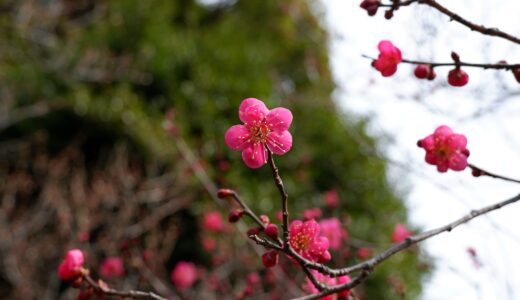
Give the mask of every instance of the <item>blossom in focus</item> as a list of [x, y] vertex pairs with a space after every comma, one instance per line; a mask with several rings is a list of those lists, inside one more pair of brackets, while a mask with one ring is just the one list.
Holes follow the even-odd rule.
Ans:
[[439, 172], [445, 172], [449, 169], [456, 171], [462, 171], [468, 166], [467, 159], [470, 153], [466, 147], [467, 143], [467, 138], [463, 135], [454, 133], [448, 126], [442, 125], [437, 128], [434, 133], [421, 140], [418, 141], [418, 146], [426, 150], [425, 161], [430, 164], [436, 165]]
[[457, 87], [461, 87], [465, 85], [469, 82], [469, 76], [466, 72], [459, 68], [456, 68], [451, 70], [448, 74], [448, 83], [453, 86]]
[[203, 226], [206, 230], [214, 232], [219, 232], [223, 230], [224, 228], [224, 223], [221, 215], [220, 212], [216, 211], [212, 211], [205, 214], [204, 213], [203, 220]]
[[172, 271], [170, 275], [171, 280], [174, 285], [180, 290], [184, 290], [190, 287], [194, 284], [197, 279], [197, 270], [194, 264], [190, 262], [181, 261], [177, 263], [177, 264]]
[[330, 246], [333, 250], [339, 250], [341, 246], [341, 242], [347, 237], [347, 232], [343, 228], [340, 221], [336, 218], [330, 218], [328, 219], [324, 219], [319, 222], [320, 227], [323, 235], [328, 238]]
[[382, 76], [388, 77], [394, 74], [397, 70], [398, 65], [402, 60], [401, 50], [394, 46], [391, 41], [385, 40], [379, 42], [378, 47], [380, 53], [377, 60], [372, 61], [372, 66], [376, 69], [381, 72]]
[[[311, 271], [317, 280], [329, 286], [334, 286], [347, 283], [351, 280], [348, 275], [344, 275], [337, 278], [330, 277], [317, 271], [313, 270]], [[307, 277], [305, 287], [308, 292], [312, 294], [318, 293], [319, 291]], [[340, 292], [336, 295], [342, 299], [344, 299], [350, 295], [351, 291], [349, 289], [344, 291]], [[331, 294], [333, 295], [329, 295], [321, 297], [317, 299], [324, 300], [332, 300], [337, 299], [335, 294]]]
[[258, 168], [267, 163], [267, 151], [266, 147], [276, 155], [282, 155], [288, 152], [292, 146], [292, 136], [288, 130], [292, 122], [293, 117], [291, 112], [288, 109], [279, 107], [269, 110], [262, 101], [254, 98], [248, 98], [243, 100], [239, 107], [239, 118], [245, 124], [241, 125], [235, 125], [228, 129], [225, 135], [225, 142], [231, 149], [235, 150], [242, 151], [242, 158], [245, 164], [251, 168]]
[[403, 241], [412, 235], [410, 231], [407, 229], [406, 225], [402, 224], [396, 224], [392, 235], [392, 241], [395, 243], [399, 243]]
[[77, 278], [81, 276], [82, 272], [82, 268], [84, 263], [84, 256], [82, 251], [78, 249], [73, 249], [68, 251], [64, 259], [58, 268], [58, 274], [60, 278], [65, 281], [70, 281]]
[[328, 238], [320, 235], [320, 226], [314, 219], [303, 222], [297, 219], [291, 223], [289, 227], [289, 243], [293, 249], [305, 258], [312, 261], [325, 262], [330, 260], [331, 256], [328, 250], [329, 246], [329, 242]]
[[100, 269], [100, 275], [106, 278], [114, 278], [123, 276], [125, 271], [124, 268], [123, 260], [119, 257], [107, 257], [102, 263]]

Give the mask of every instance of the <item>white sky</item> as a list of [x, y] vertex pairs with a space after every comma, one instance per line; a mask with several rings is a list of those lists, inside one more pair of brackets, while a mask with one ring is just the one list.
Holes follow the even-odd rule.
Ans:
[[[511, 63], [520, 63], [520, 46], [504, 40], [471, 32], [466, 28], [431, 9], [414, 6], [399, 9], [390, 22], [384, 19], [382, 9], [374, 18], [358, 7], [361, 1], [323, 0], [325, 8], [325, 22], [332, 34], [331, 49], [331, 65], [339, 87], [334, 96], [342, 108], [351, 115], [372, 118], [370, 129], [372, 134], [383, 137], [383, 153], [397, 163], [391, 166], [390, 180], [402, 191], [408, 191], [406, 201], [412, 224], [425, 229], [432, 229], [457, 219], [472, 209], [503, 200], [520, 193], [520, 185], [489, 178], [473, 178], [468, 171], [441, 174], [424, 162], [424, 151], [416, 147], [416, 141], [431, 133], [437, 126], [445, 124], [468, 137], [468, 148], [471, 152], [469, 162], [495, 173], [520, 178], [520, 87], [510, 72], [484, 71], [480, 69], [465, 69], [471, 77], [467, 87], [457, 88], [446, 86], [446, 75], [450, 68], [438, 68], [435, 82], [414, 79], [412, 65], [400, 65], [397, 74], [389, 78], [383, 78], [380, 73], [370, 67], [370, 61], [361, 57], [362, 53], [377, 57], [377, 45], [380, 40], [389, 39], [401, 49], [405, 58], [449, 62], [451, 50], [457, 51], [463, 61], [480, 62], [495, 62], [504, 58]], [[422, 299], [520, 299], [520, 219], [520, 204], [514, 204], [423, 243], [428, 253], [435, 259], [436, 269], [431, 277], [425, 284]], [[520, 0], [460, 0], [439, 2], [470, 20], [520, 36]], [[476, 269], [465, 250], [474, 246], [483, 264], [483, 268]], [[517, 95], [498, 105], [494, 102], [504, 98], [504, 90]], [[493, 110], [476, 118], [471, 116], [481, 110], [488, 111]]]

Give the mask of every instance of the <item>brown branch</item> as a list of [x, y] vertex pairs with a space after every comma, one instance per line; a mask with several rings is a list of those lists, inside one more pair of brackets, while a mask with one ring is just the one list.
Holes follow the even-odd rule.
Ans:
[[274, 181], [280, 193], [282, 202], [282, 207], [283, 221], [282, 225], [283, 231], [283, 236], [284, 248], [289, 248], [289, 232], [288, 225], [289, 221], [288, 202], [288, 195], [286, 191], [282, 180], [280, 176], [271, 151], [266, 147], [268, 154], [268, 160], [273, 176]]
[[494, 178], [503, 180], [516, 183], [520, 183], [520, 180], [519, 180], [504, 176], [489, 172], [472, 164], [468, 164], [468, 165], [472, 170], [472, 172], [475, 177], [484, 176], [488, 176]]
[[152, 292], [146, 292], [133, 290], [127, 291], [121, 291], [117, 290], [101, 285], [92, 279], [89, 275], [85, 275], [84, 278], [87, 284], [91, 287], [97, 292], [107, 295], [112, 296], [116, 296], [125, 298], [142, 299], [165, 300], [169, 300]]
[[408, 6], [414, 3], [425, 5], [429, 6], [435, 9], [441, 13], [447, 16], [452, 20], [457, 22], [469, 28], [470, 30], [479, 32], [482, 34], [486, 35], [499, 37], [510, 41], [517, 44], [520, 44], [520, 38], [504, 32], [497, 28], [492, 28], [486, 27], [482, 25], [478, 25], [469, 21], [457, 14], [451, 11], [434, 0], [410, 0], [406, 1], [397, 1], [390, 4], [379, 4], [378, 7], [388, 7], [394, 10], [398, 9], [399, 7]]
[[299, 298], [297, 300], [304, 300], [317, 299], [324, 296], [350, 289], [363, 282], [377, 265], [394, 255], [411, 246], [425, 240], [444, 232], [449, 232], [460, 225], [464, 224], [477, 217], [488, 213], [514, 203], [520, 200], [520, 194], [511, 198], [482, 208], [477, 210], [472, 210], [466, 215], [444, 226], [409, 237], [404, 241], [391, 247], [385, 251], [376, 256], [371, 259], [353, 266], [341, 269], [324, 269], [322, 265], [315, 267], [312, 263], [307, 266], [316, 269], [322, 272], [335, 277], [361, 270], [361, 274], [355, 277], [350, 283], [327, 288], [319, 293]]
[[[425, 61], [417, 60], [402, 59], [402, 63], [412, 64], [417, 65], [429, 65], [432, 67], [443, 67], [447, 66], [456, 67], [458, 66], [463, 67], [472, 67], [485, 69], [506, 70], [512, 70], [520, 68], [520, 64], [511, 64], [493, 63], [495, 64], [487, 63], [479, 63], [457, 62], [442, 63]], [[375, 61], [375, 58], [366, 55], [362, 55], [362, 57], [370, 59]]]

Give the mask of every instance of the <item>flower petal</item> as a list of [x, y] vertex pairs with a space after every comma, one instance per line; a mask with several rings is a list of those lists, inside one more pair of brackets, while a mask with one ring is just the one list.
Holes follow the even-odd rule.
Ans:
[[281, 132], [288, 130], [292, 122], [293, 118], [291, 111], [285, 108], [278, 107], [280, 108], [275, 108], [270, 110], [266, 117], [267, 124], [270, 129], [274, 131]]
[[250, 146], [243, 149], [242, 154], [242, 158], [245, 164], [249, 167], [255, 169], [260, 167], [267, 163], [267, 152], [263, 143], [255, 142], [257, 143], [250, 144]]
[[240, 120], [246, 124], [254, 124], [262, 121], [266, 117], [269, 112], [268, 108], [267, 108], [263, 102], [255, 98], [247, 98], [242, 101], [239, 107], [239, 116]]
[[280, 132], [272, 131], [274, 132], [270, 132], [267, 138], [267, 144], [270, 150], [274, 153], [278, 155], [282, 155], [286, 153], [291, 149], [292, 145], [292, 136], [289, 131], [285, 131], [278, 133]]
[[460, 153], [454, 153], [449, 159], [449, 168], [450, 168], [455, 171], [460, 171], [464, 170], [467, 166], [468, 165], [467, 161], [467, 157], [464, 154]]
[[245, 126], [241, 125], [234, 125], [227, 130], [225, 134], [225, 141], [228, 147], [234, 150], [242, 150], [250, 145], [249, 139], [251, 138], [250, 131]]

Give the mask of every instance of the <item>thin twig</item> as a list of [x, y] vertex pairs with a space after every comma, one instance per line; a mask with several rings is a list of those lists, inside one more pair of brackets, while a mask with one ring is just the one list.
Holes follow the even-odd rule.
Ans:
[[83, 278], [85, 279], [86, 283], [96, 291], [102, 293], [106, 295], [115, 296], [126, 298], [141, 299], [166, 300], [169, 300], [152, 292], [146, 292], [133, 290], [127, 291], [121, 291], [106, 287], [99, 284], [95, 281], [88, 275], [85, 275]]
[[288, 225], [289, 221], [288, 202], [288, 194], [285, 189], [283, 182], [280, 176], [271, 151], [266, 147], [268, 155], [268, 160], [273, 176], [274, 181], [280, 193], [282, 202], [282, 207], [283, 221], [282, 225], [283, 231], [283, 236], [284, 248], [289, 249], [289, 234]]
[[394, 9], [394, 10], [404, 6], [408, 6], [414, 3], [425, 5], [429, 6], [435, 9], [441, 13], [447, 16], [452, 20], [457, 22], [469, 28], [470, 30], [480, 32], [481, 34], [499, 37], [510, 41], [517, 44], [520, 44], [520, 38], [504, 32], [497, 28], [491, 28], [480, 25], [475, 24], [455, 13], [451, 11], [434, 0], [409, 0], [400, 2], [388, 4], [379, 4], [378, 7], [388, 7]]
[[516, 183], [520, 183], [520, 180], [519, 180], [504, 176], [489, 172], [490, 171], [483, 170], [483, 169], [472, 164], [468, 164], [468, 165], [472, 170], [474, 173], [475, 174], [476, 172], [476, 177], [481, 176], [488, 176], [494, 178], [503, 180]]
[[[390, 257], [415, 244], [444, 232], [449, 232], [455, 228], [479, 216], [501, 208], [507, 205], [512, 204], [520, 200], [520, 194], [519, 194], [511, 198], [482, 208], [477, 210], [472, 210], [466, 215], [444, 226], [409, 237], [404, 241], [391, 247], [385, 251], [376, 256], [371, 259], [353, 266], [341, 269], [331, 269], [325, 270], [323, 265], [316, 269], [331, 276], [335, 277], [361, 270], [363, 272], [347, 284], [339, 285], [325, 289], [319, 293], [295, 299], [300, 300], [304, 300], [317, 299], [324, 296], [350, 289], [363, 282], [376, 266]], [[307, 267], [314, 268], [313, 264], [311, 264]], [[352, 283], [356, 280], [357, 284]]]

